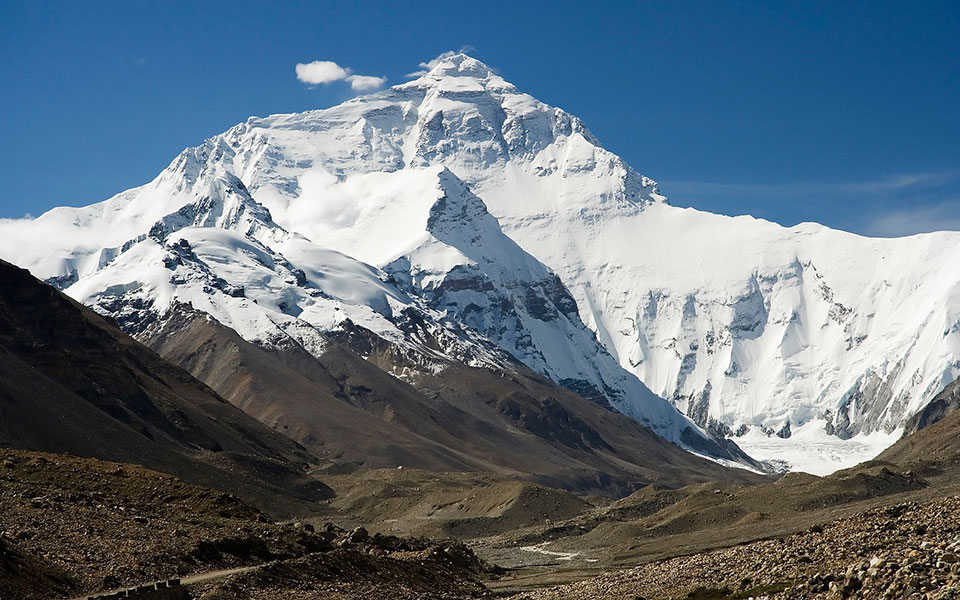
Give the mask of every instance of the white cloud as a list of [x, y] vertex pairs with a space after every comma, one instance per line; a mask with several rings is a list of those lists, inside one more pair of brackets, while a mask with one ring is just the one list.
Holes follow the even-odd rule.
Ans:
[[[90, 239], [86, 237], [82, 228], [73, 224], [75, 214], [72, 209], [54, 209], [37, 219], [33, 219], [29, 214], [20, 219], [0, 218], [0, 258], [30, 269], [34, 275], [42, 279], [66, 273], [70, 263], [69, 258], [77, 248], [84, 248], [90, 246]], [[45, 265], [45, 269], [38, 270], [35, 265], [37, 256], [45, 258], [39, 263]]]
[[387, 77], [382, 77], [358, 75], [351, 75], [345, 78], [350, 83], [351, 87], [354, 91], [367, 91], [380, 88], [386, 81]]
[[299, 223], [332, 225], [344, 227], [352, 226], [359, 215], [357, 203], [348, 191], [348, 186], [341, 184], [338, 177], [322, 169], [318, 168], [303, 173], [298, 179], [301, 193], [288, 207], [284, 218], [291, 222]]
[[309, 85], [319, 85], [332, 83], [338, 81], [347, 81], [354, 91], [368, 91], [380, 88], [386, 81], [387, 77], [381, 77], [353, 74], [351, 68], [343, 67], [332, 61], [317, 60], [309, 63], [298, 63], [295, 68], [298, 80]]
[[308, 63], [298, 63], [295, 68], [298, 80], [311, 85], [316, 85], [329, 83], [340, 80], [346, 79], [350, 72], [332, 61], [324, 61], [318, 60]]

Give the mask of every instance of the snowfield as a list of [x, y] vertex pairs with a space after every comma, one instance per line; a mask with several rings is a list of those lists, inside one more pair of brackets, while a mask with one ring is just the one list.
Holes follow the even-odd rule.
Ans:
[[[0, 221], [0, 254], [136, 331], [178, 302], [193, 304], [261, 345], [293, 340], [319, 353], [326, 333], [348, 320], [414, 352], [501, 369], [513, 358], [569, 388], [632, 416], [675, 442], [686, 444], [708, 430], [730, 436], [754, 457], [812, 473], [826, 473], [871, 457], [896, 440], [902, 423], [960, 373], [960, 235], [946, 232], [895, 239], [870, 239], [808, 223], [789, 228], [750, 217], [729, 217], [671, 206], [654, 183], [605, 150], [579, 119], [522, 93], [483, 64], [463, 54], [448, 57], [418, 79], [323, 110], [250, 119], [178, 156], [154, 181], [87, 208], [57, 208], [32, 221]], [[404, 326], [413, 309], [448, 346], [437, 351]]]

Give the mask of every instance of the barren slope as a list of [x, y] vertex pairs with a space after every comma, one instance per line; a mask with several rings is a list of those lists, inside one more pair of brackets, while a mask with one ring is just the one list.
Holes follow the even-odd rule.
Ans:
[[0, 444], [26, 449], [59, 452], [141, 464], [177, 475], [185, 480], [240, 494], [278, 510], [288, 510], [330, 496], [329, 488], [305, 475], [306, 468], [316, 460], [302, 447], [244, 414], [180, 368], [175, 367], [103, 319], [22, 270], [0, 261]]
[[413, 467], [443, 471], [488, 471], [588, 493], [623, 494], [654, 481], [670, 487], [711, 480], [758, 482], [764, 478], [740, 469], [730, 469], [691, 454], [666, 441], [629, 418], [569, 392], [517, 365], [513, 375], [448, 363], [435, 375], [419, 373], [403, 381], [380, 370], [404, 364], [395, 348], [357, 326], [328, 339], [318, 359], [293, 343], [281, 350], [257, 348], [214, 320], [183, 308], [146, 334], [143, 339], [167, 359], [181, 365], [249, 414], [294, 438], [320, 457], [361, 463], [366, 467]]

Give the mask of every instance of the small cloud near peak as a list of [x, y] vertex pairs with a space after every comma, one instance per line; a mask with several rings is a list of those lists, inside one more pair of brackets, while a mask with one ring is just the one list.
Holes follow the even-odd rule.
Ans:
[[382, 77], [358, 75], [351, 75], [345, 78], [350, 84], [352, 89], [356, 91], [367, 91], [380, 88], [386, 81], [386, 77]]
[[312, 86], [328, 84], [339, 81], [345, 81], [350, 84], [352, 90], [359, 92], [370, 91], [380, 88], [386, 82], [387, 78], [373, 76], [353, 74], [350, 68], [341, 66], [334, 61], [316, 60], [308, 63], [298, 63], [295, 68], [296, 75], [299, 81]]
[[327, 61], [317, 60], [309, 63], [298, 63], [295, 68], [297, 78], [302, 82], [311, 85], [316, 85], [325, 84], [340, 80], [346, 79], [350, 72], [332, 61]]

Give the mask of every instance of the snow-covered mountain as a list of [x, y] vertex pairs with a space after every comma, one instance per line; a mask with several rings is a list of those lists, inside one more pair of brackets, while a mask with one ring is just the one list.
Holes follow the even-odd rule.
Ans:
[[704, 439], [700, 428], [724, 432], [758, 457], [779, 459], [813, 471], [827, 471], [872, 454], [896, 439], [898, 426], [960, 372], [960, 235], [943, 233], [896, 239], [869, 239], [807, 223], [790, 229], [748, 217], [733, 218], [670, 206], [655, 184], [605, 149], [577, 118], [522, 93], [485, 65], [463, 54], [444, 57], [426, 74], [410, 82], [324, 110], [251, 119], [181, 154], [154, 181], [87, 208], [57, 208], [35, 220], [0, 223], [0, 254], [138, 332], [179, 302], [189, 302], [260, 345], [295, 343], [318, 350], [326, 333], [350, 320], [416, 357], [403, 368], [439, 368], [448, 358], [501, 370], [514, 358], [561, 384], [645, 422], [669, 439], [696, 446]]

